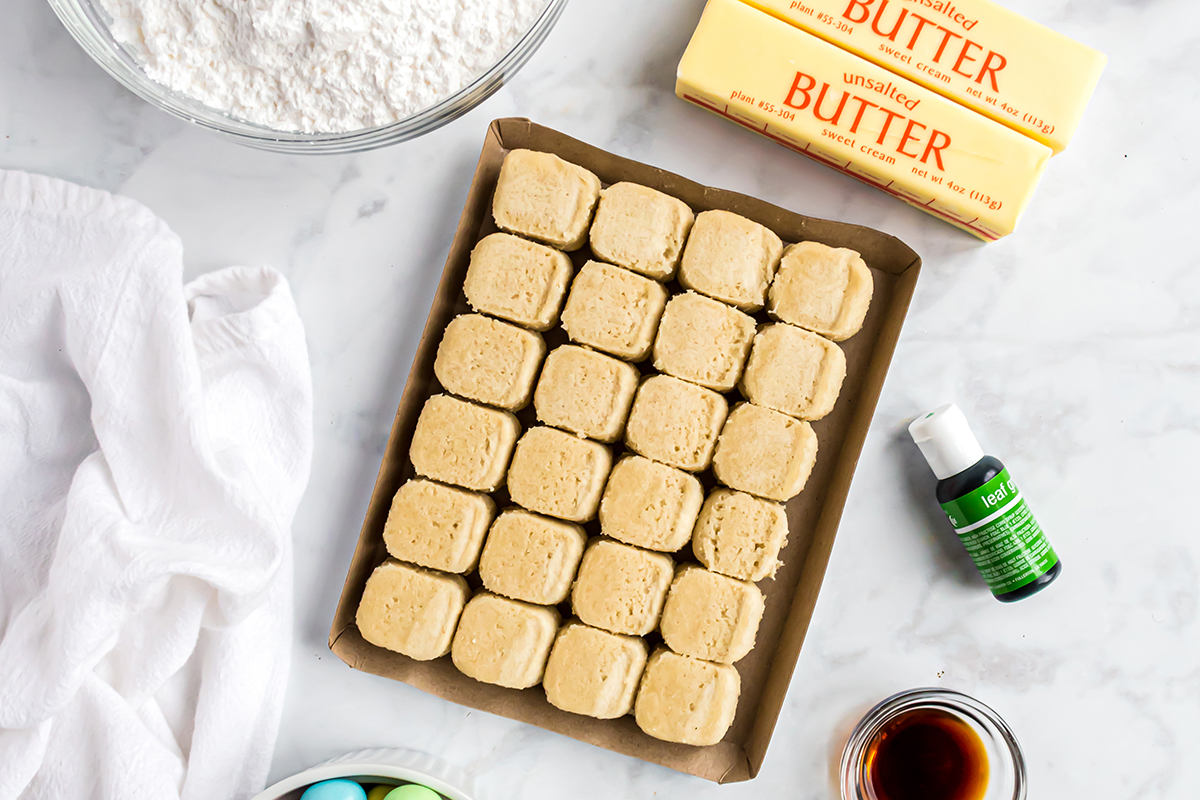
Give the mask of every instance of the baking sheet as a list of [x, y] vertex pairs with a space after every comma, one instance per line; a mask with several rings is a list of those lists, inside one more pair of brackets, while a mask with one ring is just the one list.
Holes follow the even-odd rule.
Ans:
[[[920, 257], [898, 239], [873, 229], [799, 215], [749, 196], [701, 185], [674, 174], [609, 153], [524, 119], [508, 118], [492, 122], [398, 410], [330, 634], [330, 649], [351, 667], [404, 682], [444, 699], [542, 727], [592, 744], [718, 782], [749, 780], [759, 772], [808, 628], [852, 478], [919, 273]], [[630, 716], [615, 720], [597, 720], [564, 712], [549, 705], [540, 687], [519, 691], [480, 683], [457, 672], [448, 657], [422, 663], [365, 642], [355, 626], [355, 614], [368, 576], [387, 556], [381, 535], [393, 495], [404, 482], [415, 475], [407, 454], [416, 419], [427, 397], [442, 390], [432, 371], [443, 329], [455, 315], [471, 312], [461, 291], [471, 250], [478, 239], [496, 230], [490, 214], [491, 199], [504, 155], [517, 147], [552, 152], [595, 173], [606, 185], [627, 179], [682, 199], [697, 212], [724, 208], [766, 225], [788, 242], [811, 240], [859, 251], [874, 275], [874, 296], [861, 332], [843, 343], [848, 371], [834, 412], [812, 425], [818, 436], [818, 459], [804, 491], [787, 503], [790, 537], [777, 576], [759, 583], [767, 603], [754, 650], [737, 665], [743, 683], [736, 719], [722, 742], [705, 748], [673, 744], [644, 735]], [[548, 349], [567, 341], [559, 327], [546, 334]], [[532, 406], [518, 414], [525, 429], [535, 422]], [[571, 255], [577, 267], [590, 255], [587, 247]], [[679, 561], [691, 559], [690, 546], [676, 556]], [[495, 496], [501, 509], [508, 499], [502, 491]], [[600, 532], [595, 521], [586, 526], [590, 535]], [[705, 472], [706, 490], [712, 488], [711, 472]], [[731, 406], [740, 399], [736, 392], [727, 395]]]

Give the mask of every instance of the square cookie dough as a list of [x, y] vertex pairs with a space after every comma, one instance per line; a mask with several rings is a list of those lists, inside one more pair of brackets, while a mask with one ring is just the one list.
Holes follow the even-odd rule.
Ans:
[[479, 563], [480, 577], [485, 587], [492, 592], [514, 599], [542, 605], [555, 605], [566, 600], [587, 540], [583, 530], [577, 525], [514, 508], [503, 511], [491, 526]]
[[610, 443], [616, 441], [622, 433], [640, 376], [633, 365], [587, 348], [571, 345], [562, 345], [548, 354], [534, 393], [534, 405], [540, 422], [578, 435]]
[[694, 475], [640, 456], [625, 456], [613, 467], [600, 504], [599, 515], [602, 534], [622, 542], [655, 551], [674, 552], [682, 548], [689, 540], [703, 500], [703, 490], [700, 482]]
[[489, 525], [495, 514], [494, 502], [486, 495], [417, 478], [410, 480], [400, 487], [392, 502], [383, 532], [383, 539], [390, 555], [400, 560], [451, 573], [466, 573], [474, 569]]
[[660, 317], [666, 304], [668, 292], [661, 284], [625, 269], [595, 261], [588, 261], [580, 270], [573, 283], [562, 314], [562, 326], [573, 341], [590, 346], [623, 359], [637, 362], [644, 359], [649, 353]]
[[787, 542], [788, 526], [785, 508], [781, 504], [741, 492], [725, 489], [716, 489], [706, 499], [694, 529], [692, 542], [694, 555], [709, 570], [743, 580], [758, 581], [774, 575], [779, 564], [778, 555]]
[[589, 171], [549, 153], [517, 149], [507, 154], [502, 165], [493, 200], [493, 216], [498, 228], [529, 237], [567, 251], [578, 249], [584, 243], [589, 223], [598, 199], [601, 186], [599, 179]]
[[601, 539], [592, 543], [584, 553], [572, 594], [572, 606], [575, 613], [584, 623], [613, 633], [645, 635], [657, 627], [667, 591], [673, 578], [674, 561], [665, 554], [650, 552], [610, 540]]
[[764, 307], [767, 291], [780, 260], [783, 244], [777, 235], [762, 225], [728, 211], [708, 210], [697, 216], [683, 253], [678, 279], [683, 286], [735, 306], [745, 311], [758, 311]]
[[733, 666], [713, 663], [658, 649], [649, 658], [635, 703], [635, 721], [646, 734], [662, 740], [697, 746], [713, 745], [721, 741], [733, 722], [740, 693], [740, 676]]
[[858, 252], [843, 248], [832, 248], [816, 242], [807, 241], [788, 246], [770, 289], [768, 312], [777, 319], [807, 329], [836, 341], [843, 341], [861, 330], [873, 294], [873, 279], [870, 271]]
[[480, 491], [494, 491], [503, 480], [507, 463], [521, 429], [514, 415], [507, 411], [482, 406], [444, 394], [429, 397], [422, 409], [411, 440], [410, 457], [417, 473], [428, 478]]
[[493, 233], [480, 240], [472, 251], [463, 291], [472, 309], [513, 322], [536, 331], [545, 331], [556, 323], [573, 271], [573, 266], [568, 256], [554, 249], [504, 233]]
[[528, 404], [533, 388], [533, 384], [546, 349], [544, 341], [539, 333], [477, 314], [464, 314], [453, 319], [446, 328], [435, 358], [434, 374], [448, 392], [482, 403], [516, 411]]
[[651, 188], [628, 182], [619, 182], [602, 191], [590, 234], [591, 249], [598, 258], [658, 280], [670, 280], [675, 274], [683, 246], [694, 220], [693, 211], [682, 201]]
[[661, 319], [653, 349], [653, 365], [660, 371], [718, 391], [730, 391], [737, 383], [755, 336], [756, 324], [752, 317], [726, 304], [692, 291], [675, 296], [668, 302]]
[[665, 642], [674, 652], [718, 663], [732, 664], [744, 657], [753, 647], [764, 609], [764, 600], [761, 591], [752, 583], [725, 576], [695, 565], [686, 565], [677, 572], [668, 594], [661, 622], [661, 631]]
[[838, 397], [846, 372], [846, 358], [840, 347], [828, 339], [795, 326], [779, 323], [764, 326], [755, 337], [740, 387], [745, 397], [753, 403], [776, 410], [800, 419], [815, 420], [823, 418], [832, 410]]
[[817, 439], [809, 423], [757, 405], [742, 403], [731, 412], [720, 437], [713, 460], [713, 468], [717, 479], [728, 486], [763, 498], [785, 502], [801, 492], [811, 472], [817, 454]]
[[547, 663], [543, 684], [548, 701], [559, 709], [600, 719], [616, 719], [631, 711], [638, 684], [647, 660], [648, 648], [644, 640], [638, 637], [614, 634], [573, 621], [568, 623], [559, 631]]
[[431, 660], [444, 655], [450, 650], [452, 638], [469, 594], [468, 586], [462, 576], [445, 574], [389, 560], [375, 569], [367, 581], [356, 616], [356, 624], [363, 638], [370, 643], [421, 661]]
[[473, 597], [464, 608], [452, 643], [451, 656], [455, 667], [464, 674], [481, 682], [517, 689], [531, 688], [541, 681], [546, 661], [560, 622], [558, 609], [524, 603], [484, 592]]
[[517, 443], [508, 476], [508, 490], [513, 501], [527, 509], [574, 522], [584, 522], [594, 517], [611, 465], [611, 453], [606, 446], [553, 428], [538, 426], [528, 430]]
[[626, 443], [636, 453], [667, 465], [694, 472], [704, 470], [711, 463], [714, 447], [728, 411], [726, 398], [711, 390], [667, 375], [655, 375], [645, 380], [637, 390], [626, 429]]

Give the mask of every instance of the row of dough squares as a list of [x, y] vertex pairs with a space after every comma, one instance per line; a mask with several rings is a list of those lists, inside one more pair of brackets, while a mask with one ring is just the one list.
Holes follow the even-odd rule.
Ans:
[[[647, 733], [673, 741], [705, 745], [720, 740], [733, 718], [740, 679], [731, 664], [751, 650], [763, 608], [762, 594], [750, 581], [772, 574], [787, 532], [782, 507], [741, 492], [719, 489], [706, 500], [695, 476], [716, 456], [714, 470], [722, 482], [774, 500], [786, 500], [802, 488], [815, 455], [815, 438], [805, 421], [829, 413], [846, 369], [839, 347], [799, 324], [840, 339], [858, 330], [870, 296], [870, 275], [855, 253], [808, 243], [787, 249], [778, 273], [782, 244], [770, 230], [728, 212], [705, 212], [696, 219], [682, 202], [634, 184], [617, 184], [604, 191], [591, 228], [592, 253], [621, 267], [589, 260], [571, 285], [571, 262], [562, 253], [509, 234], [486, 236], [474, 250], [464, 289], [472, 308], [519, 324], [522, 328], [478, 314], [457, 317], [447, 329], [434, 367], [438, 380], [451, 392], [509, 411], [533, 400], [540, 422], [610, 443], [624, 431], [633, 454], [611, 469], [608, 449], [550, 428], [533, 428], [520, 438], [507, 476], [510, 495], [518, 504], [567, 520], [585, 521], [599, 510], [604, 538], [588, 547], [577, 525], [512, 508], [497, 516], [477, 557], [494, 510], [489, 498], [427, 481], [410, 481], [397, 496], [385, 535], [393, 557], [454, 573], [478, 568], [486, 591], [468, 602], [464, 580], [390, 561], [373, 575], [360, 612], [360, 627], [368, 639], [419, 658], [450, 653], [458, 669], [482, 681], [521, 688], [543, 681], [550, 702], [568, 711], [608, 718], [629, 712], [640, 679], [635, 718]], [[493, 206], [498, 226], [562, 247], [581, 246], [600, 183], [587, 172], [547, 154], [516, 151], [505, 161]], [[412, 458], [420, 474], [488, 492], [498, 486], [519, 428], [511, 414], [439, 395], [428, 402], [413, 440]], [[461, 610], [459, 626], [382, 620], [436, 595], [432, 609], [444, 622]], [[561, 324], [575, 343], [546, 354], [541, 332], [555, 323], [570, 283]], [[703, 567], [675, 567], [670, 556], [638, 549], [677, 551], [690, 539]], [[640, 383], [637, 368], [595, 350], [630, 360], [644, 360], [652, 350], [660, 374]], [[670, 299], [658, 281], [673, 277], [682, 252], [679, 282], [693, 290]], [[769, 286], [771, 315], [782, 321], [757, 330], [748, 312], [763, 309]], [[667, 648], [648, 658], [643, 635], [660, 626]], [[560, 627], [556, 608], [570, 591], [577, 620]], [[721, 394], [737, 386], [750, 401], [729, 414]], [[400, 579], [427, 584], [404, 603], [395, 598]], [[681, 711], [680, 696], [708, 699]], [[781, 443], [764, 463], [762, 441]], [[413, 631], [441, 634], [416, 646]], [[440, 553], [456, 531], [470, 533]]]
[[[463, 575], [478, 570], [485, 588], [508, 597], [541, 605], [558, 605], [570, 597], [576, 613], [588, 623], [618, 633], [644, 635], [656, 629], [676, 567], [671, 555], [600, 536], [589, 545], [580, 525], [514, 507], [498, 513], [490, 497], [418, 478], [405, 483], [394, 498], [384, 530], [384, 544], [392, 558], [443, 572]], [[720, 488], [704, 501], [692, 538], [694, 552], [713, 575], [712, 584], [750, 583], [771, 574], [788, 532], [783, 506]], [[617, 510], [621, 523], [654, 514], [674, 526], [681, 521], [690, 529], [701, 501], [683, 497], [652, 496], [652, 492], [640, 492], [640, 497], [675, 506], [652, 512], [622, 507]], [[705, 645], [704, 651], [716, 661], [735, 662], [749, 649], [737, 643]], [[635, 456], [624, 463], [658, 469], [662, 467]]]
[[[707, 745], [719, 742], [732, 723], [741, 683], [735, 667], [675, 653], [663, 646], [650, 655], [646, 641], [638, 636], [614, 633], [573, 619], [563, 624], [557, 608], [518, 601], [485, 591], [472, 596], [464, 577], [428, 570], [390, 559], [377, 568], [367, 582], [356, 622], [366, 641], [425, 661], [449, 653], [456, 668], [473, 679], [509, 688], [528, 689], [542, 682], [548, 701], [562, 710], [601, 719], [615, 719], [633, 711], [637, 724], [649, 734], [665, 740], [694, 745]], [[698, 567], [689, 567], [681, 575], [713, 575]]]
[[[754, 562], [735, 558], [728, 542], [719, 539], [735, 520], [744, 520], [747, 529], [771, 519], [770, 528], [776, 527], [778, 502], [795, 494], [792, 488], [776, 495], [780, 482], [758, 463], [733, 472], [746, 477], [730, 490], [717, 490], [704, 500], [702, 485], [696, 475], [650, 457], [654, 450], [626, 454], [613, 465], [610, 447], [549, 426], [534, 426], [519, 437], [519, 424], [511, 414], [442, 394], [429, 398], [418, 420], [410, 453], [416, 471], [425, 478], [482, 492], [493, 492], [505, 478], [510, 500], [526, 509], [563, 520], [581, 523], [598, 517], [603, 535], [653, 551], [676, 552], [693, 539], [696, 555], [706, 566], [734, 577], [757, 580], [773, 573], [776, 551], [765, 542], [757, 542]], [[784, 415], [771, 415], [784, 421], [777, 431], [754, 424], [761, 408], [744, 403], [729, 417], [717, 445], [717, 467], [724, 452], [748, 459], [763, 449], [759, 436], [781, 437], [800, 432], [788, 446], [785, 479], [789, 487], [802, 485], [816, 451], [811, 429]], [[762, 484], [767, 491], [744, 491]], [[777, 442], [768, 440], [769, 449], [776, 449]], [[739, 426], [746, 418], [750, 421], [745, 430]], [[771, 478], [758, 480], [760, 472]], [[403, 486], [395, 502], [403, 497]]]
[[[779, 238], [767, 228], [728, 211], [703, 211], [691, 226], [691, 212], [685, 207], [687, 223], [661, 235], [660, 252], [682, 252], [678, 281], [688, 290], [672, 298], [663, 284], [630, 270], [640, 265], [635, 259], [616, 265], [588, 260], [571, 282], [572, 263], [564, 253], [505, 232], [488, 235], [473, 250], [463, 289], [473, 309], [535, 331], [548, 330], [559, 318], [571, 341], [634, 363], [652, 355], [655, 369], [722, 393], [738, 386], [749, 401], [806, 419], [819, 419], [831, 404], [817, 373], [824, 369], [829, 383], [839, 383], [845, 360], [833, 342], [845, 339], [860, 329], [873, 290], [870, 272], [856, 252], [808, 241], [783, 249]], [[622, 186], [638, 191], [635, 198], [648, 202], [642, 191], [680, 205], [678, 200], [633, 184], [618, 184], [606, 190], [599, 203], [592, 243], [611, 200], [625, 197]], [[764, 303], [775, 322], [756, 335], [756, 320], [745, 312], [762, 310]], [[644, 207], [640, 216], [650, 220], [660, 217]], [[622, 218], [639, 216], [633, 205]], [[487, 388], [467, 386], [465, 391], [487, 392]], [[503, 404], [492, 395], [483, 401]], [[506, 196], [497, 189], [497, 204]]]
[[[611, 450], [604, 444], [577, 436], [565, 421], [574, 410], [589, 411], [600, 399], [595, 395], [576, 390], [555, 395], [560, 402], [545, 416], [566, 430], [538, 425], [523, 433], [512, 412], [486, 407], [443, 394], [431, 397], [423, 408], [412, 439], [410, 457], [417, 472], [433, 479], [479, 491], [494, 492], [505, 480], [511, 499], [524, 507], [567, 520], [585, 522], [595, 517], [612, 464]], [[624, 429], [626, 444], [633, 452], [678, 471], [699, 472], [712, 465], [715, 476], [726, 486], [774, 501], [787, 501], [801, 491], [816, 459], [817, 439], [809, 423], [750, 403], [740, 403], [729, 413], [723, 396], [669, 376], [655, 375], [629, 387], [628, 418], [612, 411], [613, 402], [606, 403], [608, 426], [617, 433]], [[666, 470], [676, 485], [686, 481], [686, 475]], [[653, 542], [635, 541], [649, 547]]]
[[[654, 369], [712, 391], [727, 392], [737, 387], [752, 402], [804, 419], [819, 419], [831, 409], [846, 369], [843, 352], [833, 341], [796, 324], [781, 321], [759, 327], [752, 316], [720, 301], [691, 290], [670, 298], [664, 285], [613, 265], [588, 260], [565, 292], [573, 269], [566, 254], [498, 232], [487, 237], [474, 249], [465, 285], [468, 299], [474, 310], [515, 323], [510, 325], [481, 315], [463, 315], [450, 330], [442, 349], [443, 375], [451, 381], [447, 388], [472, 399], [509, 409], [523, 407], [545, 349], [540, 333], [558, 320], [560, 305], [562, 326], [572, 341], [601, 357], [583, 363], [577, 355], [572, 363], [576, 375], [597, 384], [612, 383], [618, 395], [638, 375], [632, 364], [651, 356]], [[539, 248], [563, 261], [539, 276], [527, 268], [540, 261]], [[481, 372], [473, 368], [475, 360], [485, 357], [504, 362], [504, 368]], [[522, 263], [514, 251], [529, 257]], [[603, 429], [598, 438], [612, 438]]]
[[[642, 325], [639, 312], [662, 308], [666, 290], [610, 270], [601, 272], [604, 262], [659, 282], [677, 278], [682, 286], [750, 313], [766, 308], [772, 316], [841, 342], [859, 330], [871, 298], [871, 274], [856, 252], [806, 241], [786, 247], [773, 231], [742, 216], [718, 209], [695, 215], [684, 202], [648, 187], [622, 181], [601, 191], [598, 177], [549, 153], [514, 150], [504, 160], [493, 200], [493, 219], [505, 233], [489, 235], [478, 243], [464, 287], [469, 301], [477, 309], [543, 331], [552, 326], [570, 276], [570, 262], [559, 250], [576, 250], [590, 239], [594, 277], [584, 282], [591, 294], [602, 283], [616, 284], [607, 294], [621, 293], [626, 303], [590, 302], [564, 312], [563, 324], [570, 335], [573, 317], [583, 317], [582, 329], [594, 325], [632, 351], [628, 357], [641, 360], [655, 325]], [[625, 312], [629, 317], [602, 323], [585, 312], [598, 308], [605, 312]], [[551, 245], [540, 248], [528, 239]]]

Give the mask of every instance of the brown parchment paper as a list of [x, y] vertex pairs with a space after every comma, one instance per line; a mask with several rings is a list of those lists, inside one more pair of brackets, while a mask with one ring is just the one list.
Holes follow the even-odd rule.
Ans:
[[[921, 261], [915, 252], [892, 236], [864, 227], [802, 216], [754, 198], [701, 185], [662, 170], [612, 154], [525, 119], [506, 118], [491, 123], [436, 295], [405, 387], [330, 633], [330, 649], [351, 667], [404, 682], [446, 700], [536, 725], [592, 744], [718, 782], [749, 780], [759, 772], [811, 619], [851, 481], [918, 276]], [[457, 672], [448, 657], [421, 663], [365, 642], [355, 626], [355, 614], [368, 575], [387, 556], [381, 536], [391, 499], [401, 484], [415, 474], [406, 453], [423, 401], [441, 389], [432, 370], [442, 332], [453, 316], [470, 311], [461, 290], [473, 244], [495, 229], [490, 213], [492, 195], [505, 152], [520, 148], [551, 152], [592, 171], [606, 184], [633, 180], [684, 200], [697, 212], [724, 208], [770, 227], [787, 242], [811, 240], [859, 251], [874, 274], [874, 296], [862, 331], [842, 344], [849, 365], [839, 400], [830, 416], [813, 424], [818, 437], [818, 459], [804, 491], [788, 503], [789, 541], [781, 556], [784, 563], [774, 579], [760, 582], [767, 603], [754, 651], [737, 664], [743, 685], [735, 722], [722, 742], [706, 748], [661, 742], [641, 732], [631, 716], [605, 722], [560, 711], [548, 703], [540, 687], [519, 691], [480, 683]], [[557, 327], [545, 336], [550, 349], [566, 339]], [[535, 423], [531, 407], [518, 415], [524, 427]], [[587, 247], [572, 256], [578, 267], [588, 255]], [[682, 561], [691, 558], [690, 547], [676, 556]], [[507, 498], [502, 491], [496, 499], [502, 508]], [[712, 486], [711, 474], [705, 474], [706, 490]], [[599, 533], [594, 521], [588, 533]], [[729, 394], [730, 407], [739, 397]]]

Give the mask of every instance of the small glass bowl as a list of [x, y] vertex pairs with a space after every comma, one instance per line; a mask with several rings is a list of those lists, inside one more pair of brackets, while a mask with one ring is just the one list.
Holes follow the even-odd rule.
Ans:
[[979, 737], [987, 754], [989, 770], [988, 786], [982, 800], [1025, 800], [1027, 791], [1026, 767], [1022, 750], [1012, 730], [991, 708], [962, 693], [938, 688], [919, 688], [896, 694], [879, 703], [862, 718], [853, 731], [843, 751], [841, 762], [841, 795], [844, 800], [877, 800], [870, 786], [866, 756], [874, 740], [885, 726], [902, 714], [919, 709], [938, 710], [952, 715], [970, 727]]
[[219, 133], [245, 145], [265, 150], [298, 154], [329, 154], [359, 152], [378, 148], [414, 138], [444, 125], [468, 112], [504, 85], [529, 59], [542, 43], [560, 16], [568, 0], [549, 0], [538, 18], [514, 46], [491, 67], [462, 89], [427, 108], [386, 126], [341, 133], [299, 133], [281, 132], [234, 117], [204, 105], [149, 78], [135, 56], [112, 37], [107, 16], [99, 0], [47, 0], [71, 35], [106, 72], [143, 99], [175, 116]]

